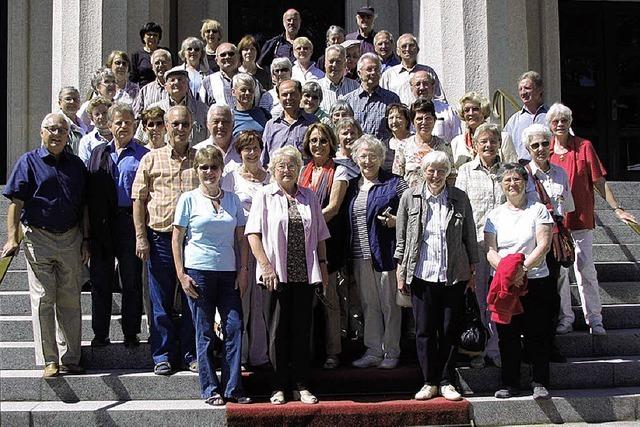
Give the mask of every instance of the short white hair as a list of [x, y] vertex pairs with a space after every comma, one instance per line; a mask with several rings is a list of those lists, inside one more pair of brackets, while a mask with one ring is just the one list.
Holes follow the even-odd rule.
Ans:
[[303, 165], [302, 157], [300, 151], [296, 148], [290, 145], [279, 148], [274, 151], [271, 155], [270, 161], [268, 166], [268, 170], [271, 174], [272, 177], [275, 177], [275, 168], [282, 160], [286, 159], [293, 160], [297, 168], [296, 175], [299, 175], [301, 169]]
[[232, 125], [234, 122], [234, 116], [231, 109], [228, 105], [212, 104], [209, 108], [207, 114], [207, 123], [210, 123], [212, 119], [213, 113], [217, 110], [223, 111], [224, 113], [229, 115]]
[[357, 164], [357, 160], [360, 152], [365, 148], [372, 149], [379, 157], [382, 166], [385, 158], [387, 148], [385, 144], [380, 140], [372, 135], [368, 134], [363, 134], [353, 143], [352, 148], [352, 157], [353, 161]]
[[432, 150], [424, 156], [421, 162], [421, 170], [424, 171], [430, 166], [435, 164], [440, 165], [445, 165], [446, 172], [445, 174], [447, 177], [450, 173], [452, 168], [450, 160], [448, 156], [445, 152], [437, 150]]
[[53, 113], [48, 113], [43, 119], [41, 123], [41, 127], [39, 128], [43, 129], [48, 125], [46, 124], [52, 120], [50, 119], [59, 118], [65, 122], [69, 128], [70, 121], [63, 113], [59, 112], [51, 112]]
[[380, 59], [377, 54], [371, 52], [367, 52], [367, 53], [362, 54], [358, 60], [357, 65], [357, 72], [359, 72], [362, 67], [365, 60], [370, 60], [376, 63], [376, 67], [379, 74], [381, 71], [381, 63]]
[[549, 109], [546, 115], [546, 120], [549, 126], [552, 121], [561, 118], [566, 118], [569, 122], [569, 126], [571, 126], [572, 120], [572, 110], [568, 107], [561, 103], [554, 103]]
[[522, 135], [522, 140], [527, 147], [529, 146], [532, 138], [537, 135], [541, 135], [545, 137], [546, 140], [550, 140], [552, 134], [550, 130], [547, 126], [538, 123], [534, 123], [523, 130]]

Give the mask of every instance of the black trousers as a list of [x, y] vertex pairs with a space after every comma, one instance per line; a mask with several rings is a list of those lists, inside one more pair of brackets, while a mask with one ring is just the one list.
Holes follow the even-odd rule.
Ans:
[[411, 283], [412, 303], [415, 322], [417, 356], [425, 384], [434, 385], [444, 385], [449, 384], [455, 379], [455, 367], [460, 328], [460, 321], [464, 308], [464, 292], [466, 283], [460, 283], [446, 287], [443, 283], [427, 282], [414, 277]]
[[124, 335], [132, 335], [140, 333], [142, 310], [142, 263], [135, 253], [135, 232], [132, 215], [124, 211], [120, 211], [114, 222], [115, 247], [111, 250], [107, 250], [98, 242], [93, 243], [90, 264], [90, 270], [92, 302], [92, 328], [96, 337], [107, 338], [109, 334], [112, 306], [112, 289], [115, 278], [115, 261], [117, 257], [122, 287], [122, 327]]
[[524, 336], [524, 348], [531, 363], [532, 369], [532, 386], [538, 385], [549, 386], [549, 363], [552, 344], [554, 338], [553, 323], [558, 311], [555, 303], [558, 294], [556, 284], [549, 276], [544, 278], [528, 280], [528, 292], [525, 296], [521, 297], [524, 313], [512, 317], [511, 324], [496, 324], [498, 332], [502, 366], [502, 385], [520, 388], [520, 369], [522, 352], [521, 347], [521, 336]]
[[280, 283], [277, 291], [273, 291], [271, 297], [271, 324], [269, 334], [269, 356], [275, 372], [274, 381], [274, 390], [287, 390], [290, 383], [298, 390], [307, 389], [310, 376], [312, 355], [310, 349], [312, 314], [312, 308], [314, 288], [306, 283]]

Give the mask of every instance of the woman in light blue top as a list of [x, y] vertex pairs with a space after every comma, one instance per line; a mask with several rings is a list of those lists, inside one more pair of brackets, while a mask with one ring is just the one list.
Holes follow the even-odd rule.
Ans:
[[[200, 183], [199, 187], [180, 196], [176, 207], [172, 243], [176, 271], [182, 287], [188, 298], [195, 328], [199, 378], [201, 385], [201, 394], [206, 403], [217, 406], [229, 401], [240, 403], [251, 403], [251, 399], [245, 396], [241, 383], [242, 308], [241, 295], [247, 288], [248, 245], [244, 235], [246, 219], [241, 202], [235, 193], [223, 191], [219, 186], [224, 164], [221, 151], [209, 145], [196, 153], [194, 164]], [[214, 365], [213, 347], [214, 335], [214, 319], [216, 308], [220, 314], [224, 337], [224, 355], [222, 361], [222, 388], [218, 380]], [[236, 252], [240, 259], [236, 261]]]

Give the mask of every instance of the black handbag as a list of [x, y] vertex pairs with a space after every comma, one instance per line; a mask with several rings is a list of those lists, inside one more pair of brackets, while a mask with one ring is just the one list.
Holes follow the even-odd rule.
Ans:
[[483, 354], [488, 340], [488, 332], [481, 320], [480, 311], [476, 298], [475, 293], [468, 289], [465, 292], [465, 309], [462, 328], [460, 336], [459, 350], [463, 353], [474, 355], [475, 354]]

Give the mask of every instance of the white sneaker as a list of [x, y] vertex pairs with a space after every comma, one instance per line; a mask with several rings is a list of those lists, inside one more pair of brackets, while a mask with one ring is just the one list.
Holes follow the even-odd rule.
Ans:
[[418, 400], [426, 400], [431, 399], [437, 396], [438, 394], [438, 387], [433, 385], [427, 385], [425, 384], [415, 395], [415, 399]]
[[571, 324], [569, 324], [559, 323], [556, 329], [556, 334], [562, 335], [570, 332], [573, 331], [573, 328]]
[[399, 363], [399, 359], [397, 358], [393, 358], [385, 357], [382, 361], [378, 366], [379, 369], [395, 369]]
[[590, 328], [590, 333], [593, 335], [599, 336], [606, 335], [606, 331], [602, 324], [595, 324], [597, 325], [592, 325]]
[[440, 388], [439, 394], [447, 400], [453, 401], [457, 401], [462, 399], [462, 398], [461, 394], [457, 391], [453, 385], [449, 384], [442, 386]]
[[363, 368], [376, 367], [380, 365], [383, 360], [383, 358], [370, 355], [365, 355], [359, 359], [355, 360], [351, 365], [358, 368]]

